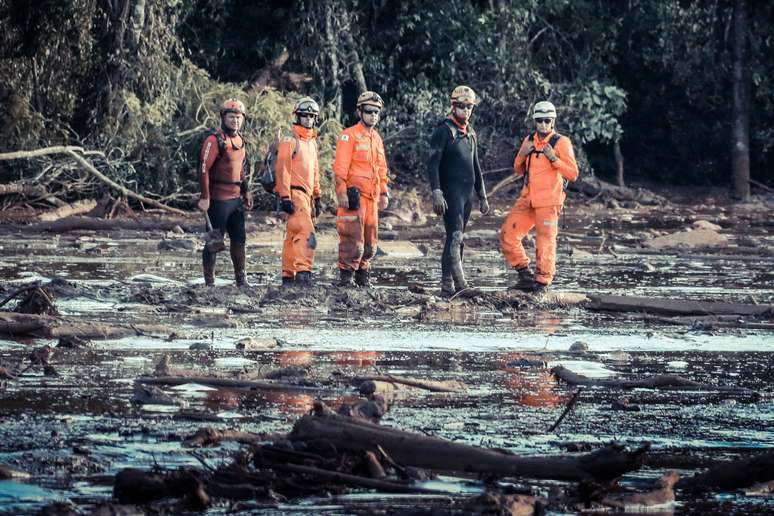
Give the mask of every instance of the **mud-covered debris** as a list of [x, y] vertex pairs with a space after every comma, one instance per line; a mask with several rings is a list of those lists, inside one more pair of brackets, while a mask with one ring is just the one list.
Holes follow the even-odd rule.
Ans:
[[170, 405], [184, 407], [188, 407], [188, 402], [166, 393], [159, 388], [152, 385], [143, 384], [139, 383], [135, 383], [133, 396], [131, 402], [142, 405], [145, 404]]
[[309, 370], [305, 367], [296, 365], [292, 365], [280, 369], [268, 372], [265, 376], [266, 379], [278, 379], [299, 378], [303, 378], [309, 376]]
[[157, 246], [158, 250], [167, 251], [193, 251], [196, 247], [196, 243], [190, 240], [184, 239], [165, 239], [160, 241]]
[[29, 473], [19, 470], [3, 464], [0, 464], [0, 480], [15, 479], [26, 479], [32, 477]]
[[678, 473], [674, 471], [669, 471], [656, 480], [654, 488], [652, 491], [641, 493], [612, 493], [608, 495], [602, 500], [602, 504], [612, 507], [625, 510], [625, 512], [632, 512], [657, 506], [661, 506], [675, 501], [675, 494], [673, 488], [678, 481], [680, 477]]
[[67, 335], [59, 338], [56, 348], [65, 348], [76, 349], [88, 347], [90, 346], [90, 340], [82, 338], [75, 335]]
[[272, 337], [264, 338], [249, 337], [238, 340], [235, 345], [236, 349], [247, 352], [256, 351], [263, 351], [276, 348], [280, 346], [278, 340]]
[[612, 401], [611, 408], [612, 410], [625, 411], [641, 411], [641, 407], [637, 405], [633, 405], [628, 398], [619, 398]]
[[694, 248], [707, 247], [722, 247], [727, 246], [729, 242], [729, 238], [712, 229], [696, 229], [694, 230], [683, 231], [654, 238], [645, 242], [644, 246], [654, 249], [664, 249], [680, 247]]
[[209, 351], [213, 349], [213, 345], [211, 343], [205, 342], [195, 342], [197, 343], [193, 343], [189, 346], [189, 350], [194, 351]]
[[466, 513], [471, 514], [480, 514], [510, 516], [530, 516], [542, 513], [544, 502], [535, 497], [526, 495], [516, 494], [504, 494], [492, 492], [487, 492], [483, 494], [467, 500], [461, 509]]
[[589, 351], [589, 344], [583, 341], [576, 341], [570, 346], [569, 351], [572, 352], [579, 352], [584, 353]]

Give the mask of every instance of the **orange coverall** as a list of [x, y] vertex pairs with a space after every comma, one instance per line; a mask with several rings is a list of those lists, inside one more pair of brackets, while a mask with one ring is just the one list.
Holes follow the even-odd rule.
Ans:
[[358, 122], [341, 133], [337, 142], [335, 160], [333, 167], [336, 184], [336, 192], [338, 196], [345, 195], [348, 188], [355, 186], [360, 191], [360, 208], [356, 211], [339, 207], [337, 213], [337, 229], [340, 238], [339, 249], [339, 269], [368, 271], [370, 264], [370, 260], [375, 256], [378, 242], [378, 209], [379, 195], [388, 195], [388, 170], [382, 138], [377, 131]]
[[553, 163], [541, 152], [554, 133], [553, 131], [541, 139], [537, 133], [524, 139], [514, 162], [514, 170], [519, 177], [527, 172], [527, 157], [521, 154], [531, 139], [538, 154], [531, 154], [527, 181], [512, 209], [501, 228], [500, 237], [501, 249], [509, 265], [517, 269], [528, 266], [529, 260], [521, 241], [532, 228], [536, 228], [536, 264], [535, 281], [545, 285], [551, 284], [555, 274], [556, 244], [559, 218], [565, 199], [563, 180], [575, 181], [579, 174], [573, 148], [569, 138], [562, 136], [556, 143], [554, 149], [557, 159]]
[[311, 271], [315, 254], [316, 243], [315, 228], [312, 220], [313, 214], [313, 199], [320, 197], [319, 171], [315, 131], [299, 125], [293, 125], [293, 132], [298, 141], [298, 149], [294, 158], [293, 153], [296, 146], [296, 139], [290, 136], [284, 137], [278, 147], [275, 169], [276, 179], [276, 191], [281, 199], [291, 199], [295, 213], [288, 215], [282, 257], [282, 277], [293, 278], [297, 272]]

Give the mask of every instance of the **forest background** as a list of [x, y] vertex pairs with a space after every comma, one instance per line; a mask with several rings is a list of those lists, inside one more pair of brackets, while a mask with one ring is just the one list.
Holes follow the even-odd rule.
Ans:
[[[557, 130], [573, 139], [584, 175], [621, 183], [722, 187], [736, 200], [748, 199], [751, 182], [771, 185], [774, 136], [774, 0], [549, 0], [497, 1], [445, 0], [437, 2], [382, 0], [253, 1], [227, 0], [0, 0], [0, 73], [0, 153], [69, 144], [83, 147], [95, 168], [134, 191], [174, 205], [190, 207], [197, 196], [196, 151], [208, 129], [219, 125], [218, 104], [229, 95], [244, 99], [249, 113], [245, 130], [255, 169], [278, 127], [290, 128], [292, 104], [304, 93], [315, 97], [323, 107], [319, 146], [325, 181], [328, 185], [337, 132], [354, 122], [354, 99], [365, 88], [379, 92], [387, 103], [379, 129], [384, 137], [394, 182], [400, 187], [425, 185], [429, 135], [434, 125], [449, 112], [449, 93], [458, 83], [472, 86], [482, 99], [473, 117], [488, 181], [506, 178], [518, 141], [532, 129], [528, 108], [537, 100], [549, 99], [559, 107]], [[44, 185], [48, 193], [67, 200], [95, 195], [104, 186], [86, 176], [73, 159], [48, 155], [36, 159], [0, 161], [0, 183]]]

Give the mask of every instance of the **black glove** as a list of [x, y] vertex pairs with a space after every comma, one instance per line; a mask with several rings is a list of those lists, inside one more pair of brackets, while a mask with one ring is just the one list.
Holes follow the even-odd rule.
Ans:
[[314, 214], [315, 218], [319, 217], [321, 214], [323, 210], [321, 200], [319, 197], [314, 199]]
[[357, 187], [349, 187], [347, 190], [348, 202], [349, 206], [348, 210], [359, 210], [360, 204], [360, 193]]
[[280, 209], [285, 212], [289, 214], [293, 214], [294, 212], [294, 207], [292, 201], [288, 198], [283, 198], [281, 201], [280, 205]]

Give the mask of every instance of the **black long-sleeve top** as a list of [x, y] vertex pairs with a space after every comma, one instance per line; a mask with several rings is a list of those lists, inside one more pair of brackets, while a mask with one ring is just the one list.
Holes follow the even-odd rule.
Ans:
[[480, 199], [486, 196], [482, 173], [478, 157], [476, 137], [472, 127], [468, 126], [467, 134], [455, 126], [451, 120], [446, 119], [437, 125], [432, 134], [430, 142], [431, 151], [428, 163], [428, 175], [432, 190], [440, 189], [446, 193], [451, 191], [468, 192], [474, 188]]

